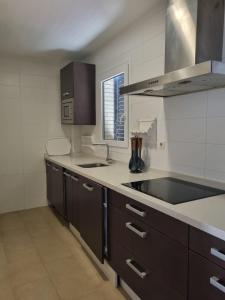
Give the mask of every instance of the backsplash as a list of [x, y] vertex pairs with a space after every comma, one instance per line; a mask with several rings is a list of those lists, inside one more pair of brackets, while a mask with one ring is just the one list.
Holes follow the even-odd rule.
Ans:
[[[146, 164], [154, 168], [174, 171], [191, 175], [221, 181], [225, 181], [225, 137], [223, 130], [225, 123], [225, 89], [220, 89], [204, 92], [164, 99], [160, 98], [141, 97], [135, 96], [129, 97], [129, 130], [137, 126], [138, 119], [157, 119], [157, 145], [151, 145], [151, 141], [145, 140], [147, 148], [143, 150], [147, 158]], [[103, 48], [87, 59], [89, 62], [97, 64], [97, 80], [103, 72], [121, 64], [127, 63], [129, 66], [129, 82], [131, 83], [164, 73], [164, 45], [165, 5], [164, 1], [159, 1], [154, 9], [134, 25], [123, 32]], [[97, 81], [97, 127], [81, 126], [81, 135], [94, 134], [99, 141], [101, 138], [101, 111], [100, 82]], [[111, 148], [112, 158], [128, 162], [130, 155], [130, 149]], [[97, 148], [98, 155], [105, 156], [105, 148]], [[160, 142], [164, 144], [160, 148]]]

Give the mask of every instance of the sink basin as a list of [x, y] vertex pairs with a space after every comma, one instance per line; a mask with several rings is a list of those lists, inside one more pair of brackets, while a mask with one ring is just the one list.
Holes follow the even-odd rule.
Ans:
[[88, 164], [82, 164], [77, 166], [84, 168], [89, 168], [102, 167], [109, 166], [107, 164], [101, 163], [92, 163]]

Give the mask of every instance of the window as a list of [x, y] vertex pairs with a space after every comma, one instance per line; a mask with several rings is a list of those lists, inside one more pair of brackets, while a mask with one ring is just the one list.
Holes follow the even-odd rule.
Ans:
[[124, 96], [119, 95], [119, 88], [124, 85], [124, 73], [122, 73], [104, 81], [102, 85], [103, 93], [103, 103], [104, 119], [103, 136], [104, 140], [111, 140], [124, 141]]
[[126, 83], [126, 72], [120, 72], [112, 74], [114, 75], [101, 81], [102, 97], [102, 113], [103, 111], [102, 120], [102, 137], [104, 141], [110, 145], [114, 146], [123, 147], [127, 147], [127, 137], [128, 133], [127, 118], [127, 96], [121, 95], [119, 91], [122, 86]]

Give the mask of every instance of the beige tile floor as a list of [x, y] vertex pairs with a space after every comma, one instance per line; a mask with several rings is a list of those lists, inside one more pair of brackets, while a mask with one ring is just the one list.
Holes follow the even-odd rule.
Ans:
[[78, 242], [67, 228], [61, 224], [49, 208], [45, 207], [5, 214], [0, 215], [0, 300], [106, 300], [122, 300], [127, 299], [122, 294], [100, 275], [81, 247]]

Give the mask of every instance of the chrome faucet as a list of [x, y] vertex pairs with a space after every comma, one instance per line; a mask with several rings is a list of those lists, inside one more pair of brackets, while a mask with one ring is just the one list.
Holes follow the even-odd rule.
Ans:
[[109, 145], [106, 143], [93, 143], [94, 146], [106, 146], [107, 150], [106, 158], [106, 162], [110, 164], [111, 163], [114, 161], [110, 158], [109, 151]]

